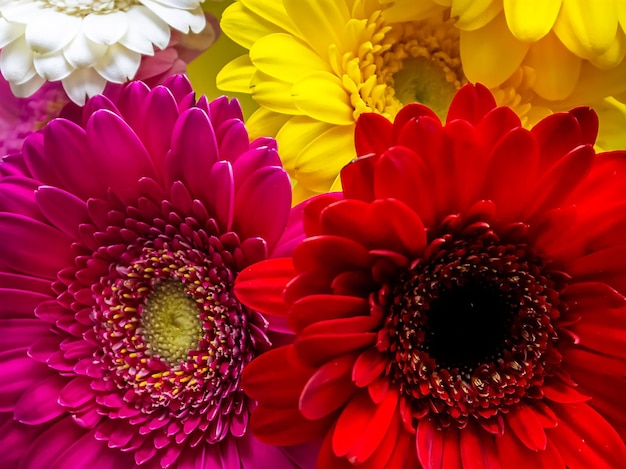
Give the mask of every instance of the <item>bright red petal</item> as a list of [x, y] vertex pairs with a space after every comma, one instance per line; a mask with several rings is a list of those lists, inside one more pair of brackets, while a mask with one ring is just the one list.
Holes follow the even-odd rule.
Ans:
[[240, 272], [235, 282], [234, 291], [239, 300], [248, 306], [261, 312], [277, 315], [286, 315], [288, 308], [283, 299], [283, 292], [288, 282], [296, 275], [291, 258], [277, 258], [260, 262]]

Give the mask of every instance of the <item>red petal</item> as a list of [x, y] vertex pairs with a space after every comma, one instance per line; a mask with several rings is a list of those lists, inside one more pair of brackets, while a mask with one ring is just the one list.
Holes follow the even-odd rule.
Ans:
[[433, 176], [423, 159], [415, 152], [405, 147], [397, 146], [383, 153], [379, 161], [375, 175], [375, 186], [376, 196], [380, 198], [391, 198], [401, 200], [417, 213], [428, 224], [432, 224], [434, 220], [434, 211], [436, 207], [432, 199], [432, 189]]
[[[425, 117], [432, 119], [439, 120], [439, 119], [435, 112], [423, 104], [417, 103], [410, 103], [401, 108], [395, 116], [393, 126], [393, 141], [397, 142], [407, 123], [420, 120], [420, 118]], [[386, 146], [390, 147], [391, 145]]]
[[551, 208], [558, 207], [563, 201], [576, 187], [579, 182], [585, 178], [591, 168], [595, 157], [595, 153], [593, 147], [587, 145], [580, 146], [568, 153], [549, 169], [537, 183], [530, 198], [530, 204], [525, 213], [529, 216], [535, 213], [541, 213], [546, 211]]
[[242, 375], [243, 390], [253, 399], [258, 400], [259, 404], [265, 406], [280, 407], [297, 406], [303, 388], [316, 369], [308, 367], [297, 357], [293, 345], [288, 345], [271, 350], [257, 357], [246, 366]]
[[575, 117], [571, 114], [563, 112], [553, 114], [543, 119], [532, 128], [531, 132], [536, 138], [538, 142], [540, 150], [540, 169], [542, 174], [565, 155], [575, 148], [584, 143], [580, 126]]
[[278, 258], [260, 262], [241, 271], [236, 279], [234, 289], [236, 295], [241, 302], [252, 308], [264, 313], [279, 315], [286, 315], [288, 308], [283, 299], [283, 292], [287, 284], [296, 275], [291, 258]]
[[339, 334], [348, 334], [368, 332], [377, 332], [379, 328], [380, 318], [367, 315], [369, 316], [359, 316], [318, 321], [306, 327], [299, 336], [299, 340], [311, 336]]
[[495, 444], [495, 437], [491, 434], [484, 431], [474, 424], [470, 423], [466, 428], [460, 431], [460, 451], [464, 469], [500, 469], [500, 462]]
[[544, 429], [539, 420], [536, 416], [535, 411], [525, 404], [519, 404], [516, 408], [512, 409], [506, 417], [506, 421], [518, 438], [530, 449], [534, 451], [545, 450], [547, 442], [547, 438]]
[[548, 431], [549, 438], [555, 445], [569, 469], [610, 468], [622, 467], [626, 458], [626, 448], [623, 441], [614, 429], [595, 411], [585, 403], [578, 404], [553, 406], [554, 410], [560, 419], [560, 423], [557, 427]]
[[484, 198], [493, 200], [498, 208], [499, 217], [508, 218], [516, 213], [525, 203], [528, 189], [534, 185], [539, 157], [539, 149], [536, 141], [530, 132], [522, 128], [516, 128], [504, 136], [493, 149], [489, 158], [485, 176]]
[[566, 264], [566, 271], [577, 280], [582, 281], [596, 281], [605, 283], [618, 291], [623, 295], [626, 295], [626, 262], [626, 244], [622, 244], [607, 248], [573, 260]]
[[304, 386], [299, 401], [299, 408], [303, 416], [310, 420], [316, 420], [328, 415], [346, 403], [356, 391], [351, 379], [351, 371], [356, 357], [352, 355], [345, 355], [324, 364], [316, 371]]
[[344, 197], [348, 199], [356, 199], [366, 201], [370, 201], [374, 199], [374, 177], [376, 164], [379, 156], [371, 155], [361, 157], [349, 163], [341, 170], [340, 177], [342, 184]]
[[582, 347], [572, 347], [562, 351], [564, 361], [573, 364], [579, 368], [606, 374], [613, 376], [622, 376], [626, 375], [626, 360], [601, 354], [602, 353], [586, 350]]
[[[378, 450], [385, 439], [387, 433], [397, 432], [400, 426], [399, 418], [399, 414], [397, 410], [398, 394], [395, 390], [388, 392], [384, 399], [377, 407], [375, 412], [365, 427], [361, 429], [360, 438], [357, 444], [350, 449], [347, 456], [350, 461], [356, 464], [366, 461]], [[341, 424], [341, 416], [337, 425], [338, 430]], [[393, 424], [394, 429], [390, 429]]]
[[580, 106], [568, 111], [578, 122], [581, 130], [582, 138], [582, 143], [591, 145], [595, 144], [597, 135], [598, 134], [599, 124], [598, 116], [596, 112], [588, 107], [584, 106]]
[[462, 119], [474, 125], [478, 124], [483, 117], [497, 105], [491, 92], [483, 84], [466, 84], [455, 95], [450, 105], [446, 121], [447, 124], [456, 119]]
[[379, 154], [392, 145], [392, 135], [393, 125], [388, 119], [377, 113], [363, 113], [358, 117], [355, 128], [355, 145], [357, 156], [363, 156], [371, 153]]
[[373, 243], [374, 247], [405, 253], [415, 258], [422, 253], [426, 245], [426, 233], [424, 225], [417, 214], [402, 202], [394, 199], [375, 200], [371, 205], [369, 210], [371, 214], [368, 218], [376, 221], [372, 227]]
[[375, 344], [377, 335], [375, 332], [370, 332], [346, 334], [339, 331], [334, 334], [327, 334], [303, 337], [297, 341], [295, 345], [299, 353], [304, 360], [312, 366], [320, 365], [338, 356], [365, 348]]
[[252, 413], [250, 421], [250, 428], [255, 437], [267, 444], [283, 446], [289, 446], [317, 440], [324, 436], [330, 427], [335, 416], [332, 414], [325, 418], [317, 420], [309, 420], [304, 418], [297, 407], [281, 408], [260, 405]]
[[299, 205], [304, 205], [303, 214], [303, 229], [307, 236], [315, 236], [323, 234], [336, 234], [334, 233], [324, 233], [322, 230], [320, 217], [323, 210], [329, 205], [340, 200], [342, 200], [341, 197], [335, 194], [325, 194], [312, 198]]
[[294, 303], [288, 316], [289, 323], [293, 330], [297, 333], [309, 325], [315, 322], [346, 317], [363, 316], [367, 315], [369, 311], [369, 305], [366, 299], [348, 296], [330, 295], [312, 295], [301, 298]]
[[495, 438], [502, 469], [565, 469], [565, 466], [559, 453], [549, 440], [545, 451], [531, 451], [523, 444], [512, 435], [512, 432], [506, 431], [502, 436]]
[[371, 261], [368, 250], [362, 245], [354, 241], [344, 237], [328, 235], [323, 235], [304, 239], [296, 248], [294, 252], [293, 261], [295, 268], [298, 272], [314, 271], [322, 271], [338, 272], [368, 267]]
[[373, 382], [376, 378], [382, 374], [388, 362], [376, 348], [370, 348], [361, 353], [356, 361], [355, 361], [352, 373], [352, 378], [356, 385], [360, 387], [366, 386]]
[[497, 107], [488, 112], [476, 127], [478, 131], [482, 136], [485, 148], [493, 148], [501, 138], [512, 130], [523, 127], [518, 115], [508, 107]]
[[559, 403], [580, 403], [589, 400], [588, 397], [581, 394], [573, 388], [565, 384], [557, 378], [546, 380], [542, 388], [545, 397], [551, 401]]
[[417, 452], [419, 460], [424, 469], [448, 469], [443, 467], [443, 453], [446, 437], [447, 429], [438, 429], [430, 419], [425, 418], [420, 420], [417, 428], [416, 437]]

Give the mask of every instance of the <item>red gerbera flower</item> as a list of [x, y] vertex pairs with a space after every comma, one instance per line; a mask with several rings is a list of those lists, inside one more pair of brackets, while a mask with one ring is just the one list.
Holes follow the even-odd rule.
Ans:
[[74, 120], [54, 119], [41, 132], [28, 135], [21, 154], [8, 155], [0, 164], [0, 406], [0, 466], [4, 469], [83, 468], [124, 469], [132, 467], [198, 469], [210, 468], [245, 469], [303, 467], [311, 457], [261, 443], [248, 433], [248, 416], [255, 403], [242, 392], [241, 371], [254, 356], [270, 347], [270, 338], [289, 341], [285, 329], [241, 305], [232, 294], [234, 279], [242, 268], [265, 257], [289, 253], [297, 232], [286, 230], [290, 218], [297, 219], [299, 211], [292, 211], [289, 177], [281, 167], [273, 138], [249, 140], [238, 103], [223, 97], [209, 103], [204, 96], [197, 101], [187, 79], [178, 75], [151, 89], [141, 82], [130, 83], [114, 102], [103, 96], [92, 97], [81, 111], [71, 110]]
[[244, 390], [261, 403], [252, 416], [252, 430], [265, 442], [287, 445], [324, 437], [317, 466], [324, 469], [356, 465], [360, 468], [615, 468], [624, 465], [626, 425], [626, 238], [626, 154], [622, 152], [595, 154], [593, 146], [597, 130], [597, 116], [586, 107], [550, 116], [528, 132], [509, 108], [498, 108], [489, 92], [480, 85], [463, 87], [452, 104], [444, 126], [430, 110], [418, 104], [405, 107], [391, 124], [378, 115], [364, 115], [357, 124], [356, 147], [361, 157], [342, 170], [343, 194], [329, 194], [312, 200], [305, 209], [304, 228], [307, 238], [295, 249], [293, 257], [263, 261], [245, 270], [237, 279], [235, 292], [244, 303], [255, 309], [285, 316], [297, 337], [296, 342], [261, 355], [244, 372]]

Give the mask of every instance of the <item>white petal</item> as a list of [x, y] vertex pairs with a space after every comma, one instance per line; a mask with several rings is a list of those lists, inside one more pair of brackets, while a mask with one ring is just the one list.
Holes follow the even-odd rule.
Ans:
[[156, 2], [161, 4], [167, 7], [177, 9], [192, 10], [197, 8], [201, 3], [197, 0], [155, 0]]
[[57, 81], [65, 78], [75, 69], [67, 61], [64, 56], [63, 51], [59, 51], [49, 54], [43, 55], [35, 54], [34, 59], [34, 65], [38, 74], [49, 81]]
[[190, 28], [194, 32], [198, 33], [204, 28], [206, 21], [202, 8], [198, 6], [196, 9], [188, 11], [175, 8], [170, 8], [163, 5], [152, 0], [141, 0], [139, 1], [147, 7], [173, 28], [178, 30], [184, 33], [188, 33]]
[[35, 74], [29, 79], [22, 83], [10, 83], [11, 90], [15, 96], [21, 98], [25, 98], [30, 96], [40, 89], [43, 84], [46, 83], [45, 79], [36, 74]]
[[108, 48], [107, 52], [99, 62], [93, 67], [97, 72], [108, 81], [116, 83], [124, 83], [125, 81], [134, 77], [140, 65], [141, 57], [139, 53], [132, 51], [119, 44], [114, 44]]
[[25, 34], [26, 40], [32, 50], [37, 53], [46, 54], [59, 51], [64, 47], [79, 33], [82, 22], [80, 18], [76, 16], [66, 15], [50, 9], [44, 13], [40, 14], [27, 24]]
[[81, 31], [69, 45], [65, 48], [63, 52], [67, 61], [75, 68], [84, 68], [93, 66], [99, 60], [103, 57], [107, 50], [107, 46], [105, 45], [95, 43], [87, 39]]
[[67, 94], [73, 102], [81, 106], [85, 104], [86, 98], [102, 93], [106, 85], [106, 80], [92, 69], [86, 68], [76, 70], [61, 82]]
[[0, 48], [4, 47], [24, 33], [25, 29], [24, 25], [17, 23], [11, 23], [7, 21], [3, 18], [0, 18]]
[[33, 54], [28, 46], [24, 37], [20, 37], [2, 49], [0, 53], [0, 70], [5, 79], [10, 82], [20, 83], [32, 77], [36, 72], [33, 63]]
[[142, 5], [134, 5], [127, 12], [129, 23], [129, 29], [126, 36], [119, 41], [130, 49], [139, 51], [134, 43], [139, 41], [138, 36], [141, 36], [144, 41], [146, 40], [160, 49], [164, 49], [168, 44], [170, 40], [170, 27], [154, 13]]
[[29, 23], [45, 10], [36, 2], [13, 2], [8, 3], [0, 8], [0, 14], [9, 21], [27, 25]]
[[128, 28], [128, 19], [125, 12], [119, 11], [114, 13], [104, 14], [97, 14], [93, 13], [85, 17], [83, 21], [83, 32], [89, 39], [99, 44], [112, 45], [119, 41], [124, 35]]

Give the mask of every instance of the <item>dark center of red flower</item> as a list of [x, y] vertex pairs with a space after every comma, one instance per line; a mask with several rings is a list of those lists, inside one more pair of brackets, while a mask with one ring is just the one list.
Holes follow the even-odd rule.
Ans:
[[523, 244], [502, 242], [490, 228], [482, 233], [468, 237], [447, 233], [431, 242], [426, 255], [400, 276], [386, 302], [385, 338], [378, 343], [389, 355], [391, 363], [389, 374], [411, 406], [416, 420], [430, 413], [442, 426], [454, 425], [464, 428], [470, 416], [483, 420], [490, 419], [517, 403], [525, 396], [540, 397], [543, 380], [560, 360], [554, 346], [557, 336], [553, 323], [560, 316], [558, 292], [563, 285], [549, 274], [542, 261]]

